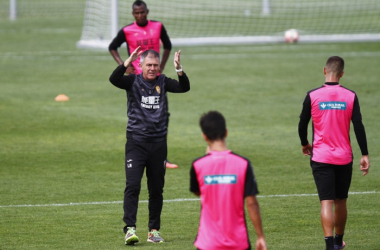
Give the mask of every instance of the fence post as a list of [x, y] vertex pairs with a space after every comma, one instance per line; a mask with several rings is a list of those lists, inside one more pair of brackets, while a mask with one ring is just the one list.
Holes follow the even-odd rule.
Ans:
[[262, 4], [263, 4], [262, 14], [265, 15], [270, 15], [271, 10], [270, 9], [270, 0], [263, 0]]
[[10, 20], [14, 21], [15, 19], [16, 21], [17, 15], [17, 5], [16, 0], [10, 0]]
[[111, 20], [111, 36], [114, 37], [116, 36], [119, 29], [118, 24], [118, 0], [111, 0], [111, 16], [110, 14]]

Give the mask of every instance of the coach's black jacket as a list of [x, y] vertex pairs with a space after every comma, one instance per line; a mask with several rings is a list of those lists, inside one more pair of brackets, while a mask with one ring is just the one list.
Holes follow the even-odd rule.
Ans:
[[154, 81], [148, 81], [143, 78], [142, 73], [138, 75], [133, 74], [125, 75], [126, 67], [122, 64], [116, 68], [109, 78], [110, 82], [118, 88], [126, 90], [127, 94], [127, 113], [128, 117], [127, 132], [127, 138], [131, 138], [138, 141], [157, 142], [166, 140], [169, 113], [168, 112], [168, 104], [166, 96], [166, 92], [179, 93], [183, 93], [190, 90], [190, 82], [184, 71], [182, 76], [178, 76], [179, 81], [169, 78], [164, 75], [158, 75]]

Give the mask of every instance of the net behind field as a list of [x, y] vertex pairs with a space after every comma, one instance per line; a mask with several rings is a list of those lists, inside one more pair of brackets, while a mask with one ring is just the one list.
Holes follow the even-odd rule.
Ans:
[[[86, 0], [16, 0], [17, 12], [17, 18], [28, 19], [32, 18], [49, 17], [57, 18], [72, 17], [83, 17], [85, 6]], [[0, 0], [0, 20], [9, 18], [10, 4], [10, 0]]]
[[[232, 1], [224, 0], [212, 0], [208, 1], [194, 0], [155, 0], [146, 2], [150, 11], [148, 18], [163, 22], [169, 34], [172, 39], [205, 38], [218, 38], [222, 37], [232, 42], [237, 37], [251, 37], [255, 36], [282, 37], [285, 30], [292, 28], [297, 29], [303, 38], [306, 35], [347, 35], [370, 34], [380, 35], [380, 1], [376, 0], [236, 0]], [[84, 18], [81, 41], [92, 41], [107, 44], [113, 37], [111, 25], [111, 20], [114, 15], [111, 10], [111, 0], [81, 0], [77, 1], [71, 0], [66, 1], [50, 0], [17, 0], [17, 18]], [[118, 0], [118, 29], [134, 21], [131, 11], [132, 1]], [[9, 0], [1, 0], [0, 18], [5, 19], [9, 17]], [[265, 7], [264, 2], [268, 3], [268, 8]]]
[[[205, 1], [195, 0], [190, 2], [184, 1], [153, 1], [148, 6], [150, 10], [150, 18], [162, 21], [165, 25], [173, 38], [188, 37], [218, 37], [241, 36], [259, 36], [283, 34], [284, 31], [290, 28], [295, 28], [304, 34], [347, 34], [380, 33], [379, 23], [380, 19], [380, 1], [372, 0], [291, 0], [270, 0], [270, 13], [263, 14], [263, 0], [215, 1]], [[127, 24], [133, 21], [130, 11], [131, 6], [125, 2], [120, 2], [120, 25]], [[122, 14], [125, 8], [127, 13]]]

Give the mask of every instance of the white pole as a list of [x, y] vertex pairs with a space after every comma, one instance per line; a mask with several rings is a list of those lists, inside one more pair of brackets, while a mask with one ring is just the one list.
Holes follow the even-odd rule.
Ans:
[[16, 0], [10, 0], [10, 20], [16, 20], [17, 14], [17, 7]]
[[262, 14], [265, 15], [270, 15], [271, 10], [270, 9], [270, 0], [263, 0], [263, 5]]
[[111, 36], [114, 37], [116, 36], [119, 28], [118, 25], [118, 0], [111, 0]]

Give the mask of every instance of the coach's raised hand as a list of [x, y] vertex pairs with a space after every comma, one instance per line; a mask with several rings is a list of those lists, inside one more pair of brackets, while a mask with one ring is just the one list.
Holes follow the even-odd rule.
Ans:
[[175, 52], [174, 59], [174, 63], [175, 69], [178, 75], [181, 76], [183, 75], [183, 71], [182, 66], [180, 63], [180, 58], [181, 50], [177, 51], [179, 52]]
[[141, 52], [141, 46], [139, 46], [135, 49], [136, 50], [132, 52], [128, 59], [124, 62], [124, 66], [127, 67], [131, 66], [131, 63], [137, 59], [143, 52], [142, 50]]

